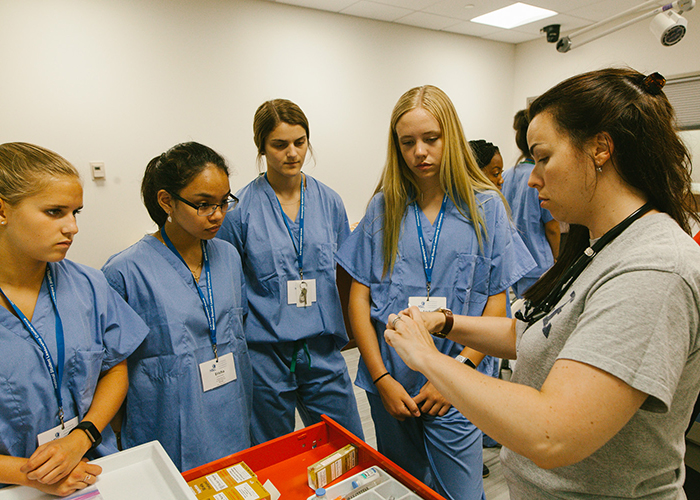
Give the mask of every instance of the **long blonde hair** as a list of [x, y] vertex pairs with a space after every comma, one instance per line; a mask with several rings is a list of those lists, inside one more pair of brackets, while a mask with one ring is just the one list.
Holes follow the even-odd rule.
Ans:
[[403, 94], [393, 109], [390, 126], [387, 157], [381, 178], [374, 194], [382, 192], [384, 196], [383, 253], [384, 260], [383, 275], [392, 272], [396, 260], [401, 224], [407, 205], [415, 201], [420, 190], [401, 153], [400, 146], [396, 132], [396, 125], [404, 114], [416, 108], [423, 108], [434, 116], [440, 125], [443, 137], [443, 151], [439, 177], [441, 187], [462, 215], [474, 225], [480, 247], [483, 243], [483, 236], [488, 237], [486, 226], [476, 200], [475, 191], [493, 190], [502, 196], [477, 165], [476, 161], [465, 137], [459, 118], [452, 102], [442, 90], [434, 86], [428, 85], [420, 87], [416, 87]]

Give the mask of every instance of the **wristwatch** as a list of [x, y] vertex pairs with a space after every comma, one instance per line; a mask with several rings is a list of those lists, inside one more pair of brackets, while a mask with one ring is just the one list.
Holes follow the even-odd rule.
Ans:
[[468, 358], [460, 354], [460, 355], [455, 356], [455, 359], [461, 363], [462, 363], [474, 369], [476, 369], [476, 365]]
[[445, 315], [445, 323], [441, 331], [435, 332], [431, 332], [432, 335], [439, 338], [446, 338], [453, 326], [454, 322], [454, 318], [453, 314], [451, 310], [446, 308], [441, 308], [436, 311], [441, 312]]
[[71, 432], [75, 431], [77, 429], [83, 430], [88, 437], [92, 443], [91, 448], [87, 451], [92, 451], [102, 442], [102, 438], [101, 434], [93, 423], [88, 421], [81, 421]]

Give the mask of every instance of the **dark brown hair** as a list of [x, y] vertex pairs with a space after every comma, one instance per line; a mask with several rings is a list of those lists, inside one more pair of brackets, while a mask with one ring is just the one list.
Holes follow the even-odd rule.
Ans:
[[514, 117], [513, 124], [513, 128], [515, 131], [515, 138], [516, 144], [521, 151], [521, 155], [517, 162], [519, 162], [525, 159], [531, 158], [529, 147], [527, 141], [527, 132], [530, 120], [527, 109], [524, 109], [517, 112]]
[[[690, 158], [687, 150], [677, 133], [674, 110], [663, 92], [651, 93], [644, 84], [645, 75], [631, 69], [610, 68], [577, 75], [557, 85], [535, 100], [529, 107], [529, 120], [542, 113], [549, 113], [560, 131], [568, 136], [574, 147], [582, 150], [587, 141], [599, 133], [604, 132], [610, 135], [614, 147], [611, 162], [624, 182], [642, 194], [657, 210], [666, 213], [676, 221], [683, 230], [690, 234], [689, 217], [698, 220], [691, 194]], [[557, 280], [589, 244], [589, 230], [583, 226], [571, 225], [570, 232], [558, 261], [543, 277], [524, 294], [527, 299], [536, 302], [545, 296]]]

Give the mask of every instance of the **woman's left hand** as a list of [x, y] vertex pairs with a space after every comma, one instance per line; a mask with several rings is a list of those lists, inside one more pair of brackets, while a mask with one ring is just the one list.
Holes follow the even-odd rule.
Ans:
[[388, 344], [394, 348], [405, 363], [412, 369], [420, 372], [423, 365], [429, 357], [435, 354], [440, 354], [435, 346], [431, 335], [424, 324], [420, 310], [415, 306], [407, 309], [407, 314], [395, 315], [389, 315], [387, 329], [383, 335]]
[[44, 444], [37, 448], [20, 470], [27, 475], [27, 479], [50, 485], [62, 480], [76, 467], [90, 447], [90, 441], [83, 431], [71, 432], [68, 436]]
[[420, 406], [421, 412], [433, 416], [444, 416], [450, 408], [452, 406], [433, 385], [429, 380], [420, 390], [418, 394], [413, 399], [416, 404]]

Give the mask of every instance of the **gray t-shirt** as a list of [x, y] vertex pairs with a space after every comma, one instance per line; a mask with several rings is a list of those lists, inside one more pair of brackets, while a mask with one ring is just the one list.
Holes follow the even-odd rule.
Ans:
[[700, 389], [700, 248], [667, 214], [652, 214], [638, 220], [602, 250], [576, 280], [550, 314], [527, 329], [525, 322], [517, 321], [517, 361], [512, 381], [540, 389], [557, 358], [575, 360], [606, 371], [650, 396], [632, 418], [615, 436], [589, 457], [573, 465], [547, 470], [537, 467], [532, 461], [505, 448], [501, 454], [512, 499], [555, 498], [575, 499], [614, 498], [685, 499], [682, 489], [684, 477], [683, 459], [685, 451], [684, 431], [690, 419], [692, 407]]

